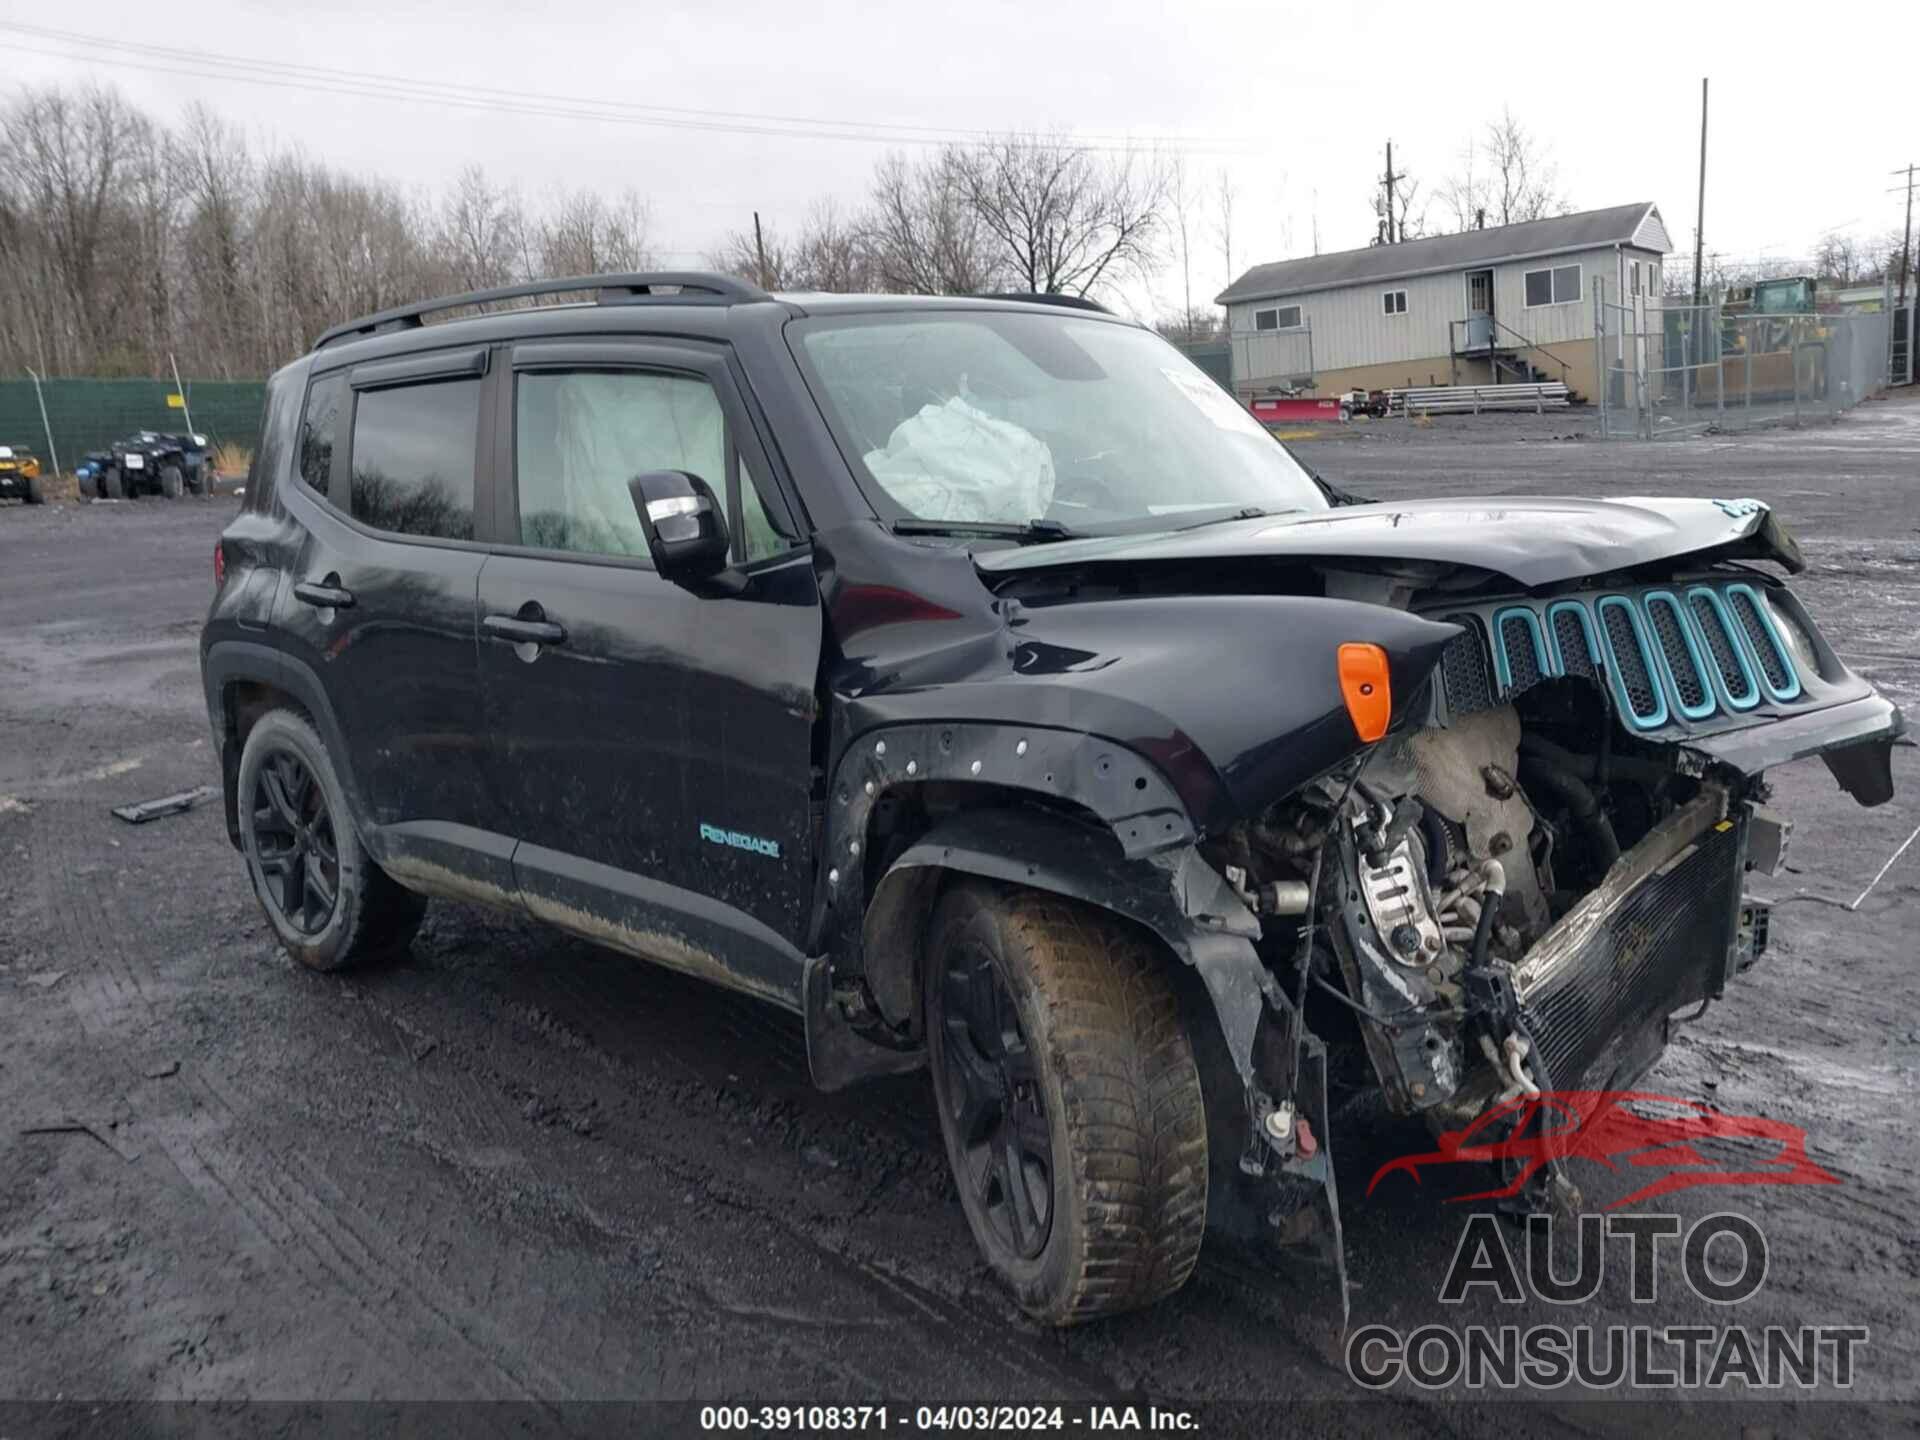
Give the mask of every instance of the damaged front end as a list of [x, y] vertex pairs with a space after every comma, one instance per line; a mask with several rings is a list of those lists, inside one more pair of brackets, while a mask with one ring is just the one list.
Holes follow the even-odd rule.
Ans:
[[[1748, 870], [1773, 871], [1786, 847], [1789, 823], [1767, 805], [1766, 766], [1820, 753], [1842, 786], [1867, 805], [1891, 796], [1890, 747], [1903, 728], [1900, 713], [1846, 668], [1785, 589], [1748, 570], [1721, 566], [1650, 583], [1590, 585], [1423, 611], [1460, 627], [1414, 717], [1356, 759], [1227, 834], [1214, 858], [1265, 923], [1264, 955], [1305, 1012], [1294, 1020], [1305, 1053], [1325, 1053], [1336, 1111], [1343, 1095], [1379, 1086], [1395, 1113], [1424, 1115], [1436, 1131], [1459, 1130], [1525, 1092], [1628, 1089], [1658, 1061], [1677, 1018], [1700, 1011], [1766, 949], [1767, 909], [1743, 894]], [[1569, 1177], [1552, 1167], [1494, 1188], [1518, 1209], [1579, 1202]]]

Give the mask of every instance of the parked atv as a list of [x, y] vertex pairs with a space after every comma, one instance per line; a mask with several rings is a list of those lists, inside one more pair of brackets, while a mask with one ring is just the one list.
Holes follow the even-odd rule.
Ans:
[[18, 498], [28, 504], [39, 505], [46, 500], [39, 459], [23, 447], [0, 445], [0, 498]]
[[198, 434], [177, 434], [143, 431], [113, 445], [110, 450], [86, 456], [80, 491], [89, 498], [136, 498], [143, 494], [160, 494], [171, 500], [189, 492], [199, 496], [208, 492], [210, 468], [206, 436]]

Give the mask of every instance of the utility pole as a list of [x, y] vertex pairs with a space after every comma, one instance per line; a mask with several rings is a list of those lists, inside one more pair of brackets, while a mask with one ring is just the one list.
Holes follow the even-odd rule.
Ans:
[[193, 431], [190, 409], [187, 403], [187, 397], [185, 388], [182, 384], [174, 354], [170, 351], [168, 355], [169, 363], [173, 375], [175, 391], [181, 398], [181, 406], [190, 436]]
[[1708, 80], [1703, 76], [1702, 85], [1702, 112], [1698, 202], [1696, 228], [1696, 249], [1693, 291], [1693, 304], [1698, 307], [1702, 302], [1702, 267], [1704, 255], [1704, 199], [1707, 151]]
[[1396, 184], [1405, 177], [1394, 172], [1392, 142], [1386, 142], [1386, 172], [1383, 179], [1384, 195], [1384, 243], [1393, 244], [1403, 237], [1396, 228], [1395, 213]]
[[759, 285], [764, 289], [770, 288], [760, 215], [756, 209], [753, 214]]
[[1906, 301], [1911, 249], [1915, 165], [1911, 164], [1906, 169], [1906, 215], [1899, 276], [1897, 310], [1906, 309]]
[[40, 373], [28, 368], [28, 373], [32, 379], [47, 441], [54, 474], [56, 478], [61, 472], [56, 442], [53, 434], [45, 405]]
[[[1914, 313], [1908, 309], [1907, 299], [1912, 239], [1912, 220], [1915, 165], [1910, 163], [1906, 168], [1906, 214], [1899, 268], [1898, 297], [1892, 314], [1889, 332], [1889, 378], [1904, 374], [1904, 383], [1911, 383], [1915, 376], [1915, 334]], [[1904, 356], [1904, 366], [1895, 366], [1896, 357]]]

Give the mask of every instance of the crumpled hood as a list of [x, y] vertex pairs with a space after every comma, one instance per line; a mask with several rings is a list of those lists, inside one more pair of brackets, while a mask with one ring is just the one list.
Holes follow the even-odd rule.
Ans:
[[976, 565], [990, 574], [1063, 566], [1259, 557], [1315, 563], [1349, 559], [1424, 562], [1473, 566], [1500, 573], [1530, 588], [1711, 550], [1733, 557], [1776, 561], [1795, 574], [1805, 567], [1798, 546], [1765, 505], [1757, 501], [1640, 497], [1601, 501], [1569, 497], [1477, 497], [1366, 504], [1202, 526], [1189, 531], [1093, 538], [975, 553]]

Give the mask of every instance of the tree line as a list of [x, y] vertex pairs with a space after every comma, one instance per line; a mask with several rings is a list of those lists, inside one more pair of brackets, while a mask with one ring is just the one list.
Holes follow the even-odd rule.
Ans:
[[[165, 375], [171, 353], [184, 372], [207, 378], [257, 377], [304, 351], [321, 331], [343, 320], [426, 297], [572, 275], [657, 269], [647, 202], [637, 191], [554, 190], [534, 202], [471, 166], [437, 194], [410, 190], [383, 178], [345, 173], [293, 149], [256, 150], [239, 129], [198, 103], [173, 127], [156, 121], [111, 89], [23, 91], [0, 107], [0, 373]], [[1097, 153], [1059, 137], [1011, 134], [998, 140], [879, 160], [857, 210], [823, 201], [791, 232], [772, 226], [722, 236], [708, 263], [774, 289], [935, 293], [1052, 292], [1082, 295], [1152, 276], [1168, 258], [1172, 161], [1152, 153]]]
[[[174, 126], [156, 121], [109, 88], [22, 90], [0, 105], [0, 374], [166, 375], [171, 353], [184, 373], [206, 378], [256, 378], [304, 351], [321, 331], [346, 319], [432, 296], [578, 274], [657, 268], [648, 201], [637, 191], [553, 190], [533, 200], [470, 166], [436, 193], [341, 170], [293, 148], [259, 148], [207, 106], [195, 103]], [[1195, 303], [1195, 250], [1210, 250], [1234, 277], [1236, 189], [1226, 170], [1194, 175], [1179, 153], [1094, 151], [1059, 135], [1009, 134], [991, 141], [881, 157], [857, 201], [819, 200], [799, 223], [741, 226], [718, 238], [706, 262], [772, 289], [952, 294], [1040, 292], [1111, 296], [1174, 270], [1180, 307], [1157, 327], [1179, 341], [1217, 338], [1222, 322], [1205, 285]], [[1530, 220], [1571, 210], [1546, 145], [1506, 110], [1458, 154], [1452, 174], [1430, 187], [1402, 172], [1373, 190], [1375, 243]], [[1891, 246], [1829, 235], [1806, 268], [1852, 282], [1885, 274]], [[1670, 288], [1684, 267], [1667, 266]]]

